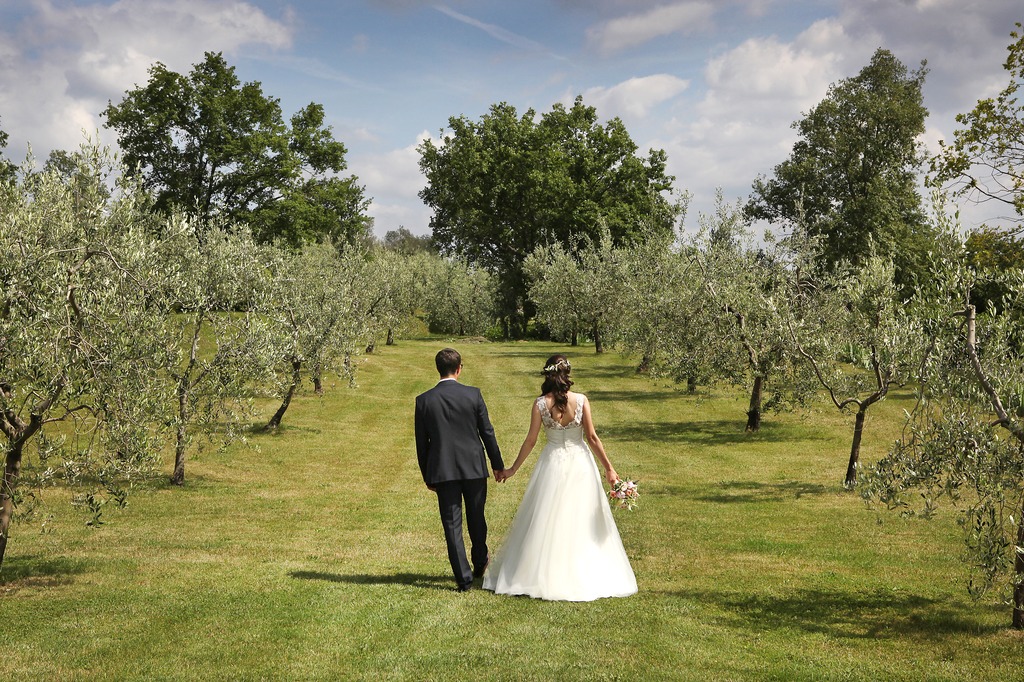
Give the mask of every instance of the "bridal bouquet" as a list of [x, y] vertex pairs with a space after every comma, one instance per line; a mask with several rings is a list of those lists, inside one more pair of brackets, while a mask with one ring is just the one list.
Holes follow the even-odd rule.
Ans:
[[636, 481], [620, 479], [611, 487], [613, 488], [608, 492], [613, 508], [624, 509], [632, 511], [638, 504], [639, 493]]

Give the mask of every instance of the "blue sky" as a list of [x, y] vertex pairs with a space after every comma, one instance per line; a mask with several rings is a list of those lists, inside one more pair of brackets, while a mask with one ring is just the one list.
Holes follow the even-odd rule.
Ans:
[[[287, 115], [313, 100], [324, 105], [336, 137], [348, 146], [349, 169], [365, 185], [378, 235], [402, 225], [419, 234], [429, 232], [429, 213], [416, 196], [423, 185], [415, 146], [427, 136], [436, 137], [451, 115], [477, 118], [498, 101], [541, 113], [580, 94], [605, 119], [619, 115], [641, 149], [665, 148], [677, 187], [693, 194], [688, 226], [696, 225], [698, 213], [711, 211], [717, 186], [731, 199], [745, 198], [755, 177], [785, 159], [796, 139], [790, 126], [824, 96], [830, 83], [857, 74], [878, 46], [890, 49], [911, 68], [928, 59], [925, 102], [931, 113], [924, 142], [932, 149], [953, 135], [955, 115], [1003, 88], [1009, 77], [1002, 67], [1014, 22], [1024, 20], [1019, 0], [520, 0], [449, 0], [440, 3], [411, 0], [286, 1], [282, 0], [0, 0], [0, 127], [10, 135], [7, 157], [20, 161], [30, 144], [38, 159], [54, 148], [77, 148], [86, 130], [110, 145], [117, 141], [98, 116], [108, 100], [119, 101], [126, 89], [146, 81], [146, 70], [155, 60], [184, 73], [208, 50], [222, 51], [244, 81], [260, 80], [266, 93], [280, 98]], [[999, 218], [996, 206], [964, 207], [965, 226]]]

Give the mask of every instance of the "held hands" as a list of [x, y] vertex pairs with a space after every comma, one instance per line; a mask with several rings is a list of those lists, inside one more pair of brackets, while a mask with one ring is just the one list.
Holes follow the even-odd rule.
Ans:
[[497, 483], [502, 483], [510, 478], [515, 475], [516, 471], [513, 467], [508, 469], [500, 470], [494, 470], [494, 476]]

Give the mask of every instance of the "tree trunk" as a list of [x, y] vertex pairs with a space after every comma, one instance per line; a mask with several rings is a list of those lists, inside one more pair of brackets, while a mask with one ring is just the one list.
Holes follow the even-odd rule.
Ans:
[[200, 311], [196, 313], [188, 364], [184, 371], [176, 377], [177, 385], [176, 391], [178, 400], [178, 426], [176, 430], [175, 455], [175, 463], [170, 482], [175, 485], [183, 486], [185, 478], [185, 467], [187, 440], [187, 426], [189, 417], [188, 406], [190, 387], [194, 387], [192, 374], [197, 362], [199, 340], [205, 319], [204, 313]]
[[19, 440], [10, 446], [6, 458], [2, 490], [0, 490], [0, 567], [2, 567], [8, 541], [9, 533], [13, 515], [13, 493], [19, 477], [22, 460], [23, 440]]
[[365, 351], [367, 354], [371, 354], [374, 352], [375, 348], [375, 342], [371, 342], [366, 348]]
[[577, 347], [578, 345], [578, 333], [575, 329], [571, 334], [571, 346], [573, 347]]
[[187, 379], [183, 378], [178, 388], [178, 425], [176, 431], [175, 454], [175, 463], [170, 482], [175, 485], [183, 485], [185, 478], [186, 442], [187, 437], [188, 399], [188, 389], [185, 383]]
[[526, 339], [528, 328], [528, 320], [524, 314], [521, 311], [517, 310], [515, 317], [515, 339]]
[[857, 470], [859, 462], [859, 455], [867, 406], [866, 404], [861, 406], [856, 415], [855, 421], [855, 425], [848, 467], [845, 480], [845, 487], [852, 488], [856, 485], [857, 479]]
[[322, 380], [323, 368], [323, 363], [319, 361], [315, 361], [310, 367], [310, 378], [313, 385], [315, 394], [318, 395], [323, 395], [324, 392]]
[[293, 358], [292, 363], [293, 370], [292, 381], [283, 399], [282, 405], [278, 409], [263, 430], [273, 430], [278, 428], [295, 392], [300, 380], [301, 361], [297, 359]]
[[603, 342], [599, 328], [595, 325], [592, 330], [593, 335], [595, 344], [595, 351], [598, 355], [604, 352]]
[[697, 381], [696, 377], [692, 376], [688, 376], [686, 380], [687, 386], [687, 393], [695, 393], [697, 388]]
[[754, 381], [749, 404], [749, 409], [747, 413], [748, 419], [745, 430], [749, 432], [754, 432], [759, 430], [761, 422], [761, 413], [764, 377], [759, 375], [754, 377]]
[[387, 331], [386, 344], [388, 346], [392, 346], [395, 342], [394, 329], [389, 327]]
[[650, 354], [645, 353], [642, 358], [636, 370], [637, 373], [641, 374], [645, 374], [649, 372], [651, 367], [652, 361]]
[[1024, 630], [1024, 554], [1021, 553], [1024, 549], [1024, 502], [1022, 502], [1021, 516], [1018, 517], [1018, 525], [1016, 543], [1015, 570], [1015, 583], [1013, 597], [1013, 608], [1012, 625], [1014, 629]]
[[185, 429], [185, 401], [187, 398], [187, 393], [179, 390], [178, 401], [178, 427], [174, 435], [174, 470], [171, 474], [171, 482], [177, 485], [184, 485], [185, 481], [185, 437], [188, 433]]

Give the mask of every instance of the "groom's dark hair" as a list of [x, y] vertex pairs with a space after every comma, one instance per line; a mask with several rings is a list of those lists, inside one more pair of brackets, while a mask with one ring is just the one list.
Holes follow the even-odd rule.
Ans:
[[442, 377], [447, 377], [453, 375], [462, 364], [461, 356], [457, 351], [451, 348], [445, 348], [438, 352], [435, 357], [435, 362], [438, 373]]

